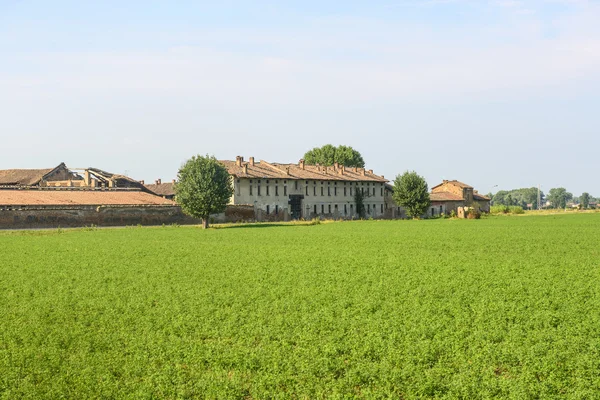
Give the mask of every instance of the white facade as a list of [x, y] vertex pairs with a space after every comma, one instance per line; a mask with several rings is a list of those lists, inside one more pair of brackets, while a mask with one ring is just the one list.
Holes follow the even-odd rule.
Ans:
[[[231, 203], [238, 205], [242, 204], [254, 206], [256, 210], [261, 210], [268, 215], [275, 213], [286, 213], [297, 218], [311, 219], [316, 217], [352, 219], [358, 217], [354, 196], [356, 190], [361, 190], [364, 194], [365, 217], [381, 218], [387, 208], [384, 199], [384, 183], [379, 182], [332, 180], [246, 178], [233, 177], [234, 193]], [[300, 202], [299, 206], [301, 211], [296, 210], [296, 216], [291, 204], [293, 198]]]

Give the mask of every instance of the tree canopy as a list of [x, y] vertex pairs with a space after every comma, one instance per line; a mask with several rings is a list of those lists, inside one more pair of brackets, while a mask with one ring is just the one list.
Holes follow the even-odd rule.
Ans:
[[568, 201], [572, 200], [574, 196], [565, 189], [566, 188], [560, 188], [551, 188], [546, 199], [550, 201], [552, 208], [565, 208]]
[[394, 181], [394, 187], [393, 198], [396, 203], [407, 211], [408, 215], [414, 217], [418, 217], [424, 214], [430, 205], [430, 199], [428, 190], [428, 186], [424, 178], [420, 176], [414, 171], [408, 172], [407, 170], [405, 173], [396, 177]]
[[[498, 191], [492, 198], [493, 204], [497, 205], [516, 206], [520, 206], [526, 210], [528, 204], [532, 204], [532, 209], [538, 209], [538, 203], [537, 199], [538, 195], [538, 189], [534, 187], [526, 188], [515, 189], [508, 191]], [[540, 191], [543, 205], [544, 193]]]
[[590, 194], [586, 192], [585, 192], [583, 193], [582, 193], [579, 199], [580, 202], [582, 207], [586, 210], [589, 206], [590, 200]]
[[328, 166], [334, 165], [336, 162], [347, 167], [354, 167], [365, 168], [365, 163], [363, 157], [358, 151], [349, 146], [339, 145], [338, 147], [328, 144], [321, 147], [316, 147], [306, 152], [303, 158], [307, 164], [317, 164]]
[[231, 184], [231, 178], [226, 168], [221, 164], [212, 156], [203, 156], [197, 155], [186, 161], [178, 171], [178, 181], [175, 186], [176, 198], [177, 202], [181, 205], [183, 212], [193, 217], [202, 219], [203, 228], [207, 228], [209, 223], [209, 215], [225, 211], [227, 205], [233, 193], [233, 188]]

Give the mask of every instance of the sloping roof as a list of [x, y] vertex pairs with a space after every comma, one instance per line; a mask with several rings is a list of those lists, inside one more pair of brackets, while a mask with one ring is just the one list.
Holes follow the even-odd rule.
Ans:
[[[236, 161], [224, 160], [219, 161], [227, 168], [230, 175], [240, 178], [305, 180], [325, 180], [379, 182], [383, 183], [388, 182], [384, 177], [369, 172], [365, 170], [365, 175], [362, 174], [362, 169], [356, 168], [338, 166], [337, 168], [332, 166], [327, 167], [307, 164], [302, 168], [300, 164], [269, 163], [263, 160], [256, 162], [252, 165], [247, 162], [242, 163], [242, 166], [238, 166]], [[244, 165], [247, 165], [247, 173], [244, 172]]]
[[458, 187], [465, 188], [470, 188], [472, 189], [473, 187], [462, 182], [455, 180], [444, 180], [443, 182], [431, 188], [432, 190], [439, 187], [443, 186], [445, 184], [451, 184]]
[[175, 195], [174, 186], [175, 186], [173, 182], [165, 182], [167, 183], [153, 184], [146, 184], [145, 187], [150, 191], [157, 195], [162, 196], [173, 196]]
[[462, 197], [452, 193], [448, 192], [438, 192], [434, 193], [430, 193], [430, 201], [461, 201], [465, 200]]
[[64, 167], [64, 163], [60, 163], [57, 167], [44, 169], [16, 169], [0, 170], [0, 185], [30, 186], [38, 184], [44, 177], [59, 168]]
[[488, 197], [475, 192], [473, 195], [474, 200], [487, 201], [491, 201], [491, 198]]
[[173, 201], [141, 191], [125, 190], [42, 190], [32, 189], [30, 190], [0, 190], [0, 205], [18, 206], [39, 205], [59, 205], [63, 206], [82, 205], [176, 205]]

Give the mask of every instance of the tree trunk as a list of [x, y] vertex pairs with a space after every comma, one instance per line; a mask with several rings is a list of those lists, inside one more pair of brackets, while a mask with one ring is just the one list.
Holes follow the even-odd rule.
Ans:
[[202, 225], [203, 229], [207, 229], [209, 226], [209, 216], [204, 216], [206, 217], [202, 218]]

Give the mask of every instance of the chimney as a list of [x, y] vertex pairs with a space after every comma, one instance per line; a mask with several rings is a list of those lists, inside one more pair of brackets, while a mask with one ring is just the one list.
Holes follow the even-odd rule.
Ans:
[[361, 175], [364, 176], [366, 175], [365, 169], [363, 167], [361, 170]]
[[248, 173], [248, 164], [246, 163], [244, 164], [243, 165], [243, 172], [246, 176]]
[[145, 182], [146, 181], [142, 180], [138, 182], [142, 185], [146, 184], [145, 183]]
[[339, 164], [340, 163], [336, 162], [334, 164], [334, 170], [338, 171], [336, 170], [339, 168]]
[[286, 172], [286, 175], [290, 175], [290, 167], [289, 166], [285, 168]]
[[305, 161], [304, 159], [300, 159], [299, 161], [299, 165], [300, 169], [304, 170], [305, 168]]
[[340, 175], [344, 175], [345, 171], [345, 169], [344, 165], [341, 165], [339, 171], [338, 171]]
[[367, 172], [369, 172], [369, 174], [373, 174], [373, 170], [371, 169]]
[[90, 186], [90, 174], [89, 170], [86, 169], [84, 172], [84, 182], [86, 186]]
[[354, 172], [358, 172], [358, 167], [354, 167]]
[[242, 165], [242, 157], [240, 156], [236, 156], [236, 165], [239, 167], [243, 166]]
[[155, 183], [156, 185], [160, 185], [161, 183], [161, 179], [160, 178], [156, 180]]
[[255, 165], [254, 158], [255, 157], [249, 157], [249, 162], [250, 166], [254, 166]]

